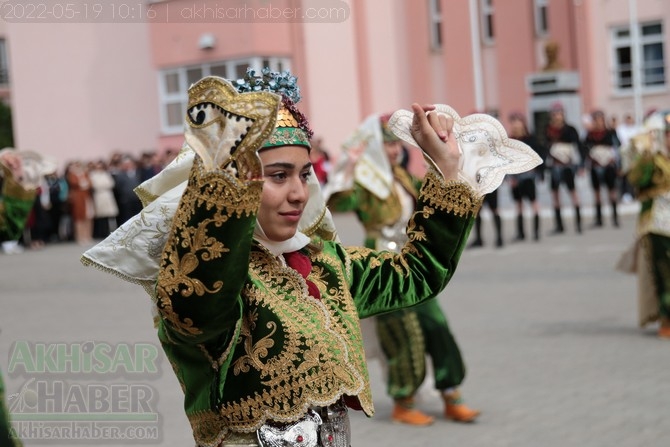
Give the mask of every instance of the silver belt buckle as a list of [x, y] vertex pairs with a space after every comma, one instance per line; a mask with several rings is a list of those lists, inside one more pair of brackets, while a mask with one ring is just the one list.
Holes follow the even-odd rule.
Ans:
[[258, 441], [261, 447], [317, 447], [319, 444], [319, 427], [322, 423], [322, 420], [318, 413], [310, 409], [303, 418], [293, 423], [281, 424], [265, 424], [258, 429], [257, 433]]
[[346, 407], [342, 404], [338, 403], [325, 408], [321, 412], [322, 423], [319, 432], [322, 447], [350, 447], [351, 437], [351, 432], [350, 423]]

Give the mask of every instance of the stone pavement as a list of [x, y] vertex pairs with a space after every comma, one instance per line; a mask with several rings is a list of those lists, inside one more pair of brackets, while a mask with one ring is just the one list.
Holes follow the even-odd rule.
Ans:
[[[614, 271], [616, 261], [633, 239], [634, 215], [626, 214], [621, 228], [587, 229], [591, 219], [585, 218], [585, 233], [576, 236], [569, 221], [566, 235], [543, 238], [540, 242], [509, 243], [503, 248], [466, 249], [454, 278], [440, 298], [468, 365], [468, 375], [462, 389], [466, 402], [484, 412], [476, 424], [462, 425], [440, 419], [429, 428], [406, 427], [390, 423], [391, 401], [385, 396], [382, 366], [371, 350], [370, 373], [377, 412], [374, 419], [352, 414], [353, 446], [514, 446], [663, 447], [669, 445], [670, 429], [667, 417], [670, 402], [670, 342], [655, 338], [655, 327], [640, 329], [636, 321], [635, 277]], [[82, 248], [71, 243], [17, 255], [0, 255], [0, 278], [2, 282], [2, 310], [0, 317], [0, 365], [5, 377], [7, 398], [21, 389], [32, 374], [8, 369], [13, 349], [21, 342], [117, 344], [143, 342], [158, 346], [152, 325], [149, 298], [141, 288], [78, 263]], [[91, 375], [44, 373], [37, 376], [46, 381], [64, 379], [70, 384], [92, 380], [102, 384], [123, 382], [149, 386], [157, 394], [161, 446], [193, 446], [190, 429], [182, 410], [181, 391], [168, 363], [160, 352], [159, 371], [131, 374], [109, 371]], [[343, 241], [356, 244], [362, 240], [361, 229], [349, 214], [336, 217]], [[442, 408], [428, 378], [420, 393], [420, 406], [439, 417]], [[506, 242], [513, 236], [513, 221], [505, 221]], [[76, 445], [114, 445], [99, 441], [78, 441]], [[484, 223], [486, 241], [492, 241], [490, 223]], [[46, 441], [26, 440], [25, 446], [44, 445]], [[50, 442], [46, 445], [72, 445], [76, 442]], [[551, 223], [546, 219], [543, 224], [547, 231]]]

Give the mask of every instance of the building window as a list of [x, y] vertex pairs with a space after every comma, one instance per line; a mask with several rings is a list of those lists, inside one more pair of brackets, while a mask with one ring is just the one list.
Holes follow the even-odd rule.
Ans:
[[430, 41], [431, 49], [438, 50], [442, 48], [442, 43], [443, 39], [442, 34], [442, 21], [441, 0], [428, 0], [429, 21], [430, 25], [429, 27], [430, 31]]
[[616, 89], [621, 90], [632, 89], [634, 72], [632, 65], [633, 59], [632, 53], [634, 49], [639, 51], [641, 67], [640, 66], [641, 84], [643, 89], [651, 89], [665, 86], [665, 67], [663, 41], [664, 43], [663, 26], [661, 22], [639, 24], [639, 41], [637, 47], [634, 47], [629, 27], [614, 28], [612, 36], [613, 52], [615, 84]]
[[540, 37], [544, 37], [548, 35], [548, 6], [549, 0], [534, 0], [534, 16], [535, 28], [536, 36]]
[[6, 43], [5, 39], [0, 39], [0, 85], [5, 85], [9, 84], [9, 72], [8, 59], [6, 49]]
[[263, 67], [268, 66], [273, 70], [279, 71], [290, 69], [290, 63], [287, 58], [261, 56], [244, 59], [222, 61], [165, 69], [159, 72], [159, 91], [161, 126], [162, 132], [167, 135], [172, 134], [178, 134], [183, 132], [183, 124], [188, 102], [188, 87], [205, 76], [217, 76], [227, 79], [236, 79], [244, 77], [248, 66], [260, 72]]
[[494, 11], [493, 4], [493, 0], [480, 0], [481, 22], [481, 29], [483, 42], [489, 44], [493, 43], [494, 39], [494, 34], [493, 17]]

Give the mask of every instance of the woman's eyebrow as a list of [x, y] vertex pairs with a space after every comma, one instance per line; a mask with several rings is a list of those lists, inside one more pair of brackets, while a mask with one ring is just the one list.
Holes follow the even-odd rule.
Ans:
[[[276, 162], [264, 166], [264, 168], [274, 168], [295, 169], [296, 165], [292, 163], [286, 162]], [[312, 167], [312, 163], [308, 161], [301, 169], [301, 170], [308, 169]]]

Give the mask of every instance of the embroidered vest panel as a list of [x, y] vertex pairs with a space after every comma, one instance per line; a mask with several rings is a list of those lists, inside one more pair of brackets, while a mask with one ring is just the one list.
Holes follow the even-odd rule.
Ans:
[[250, 257], [250, 280], [243, 292], [244, 309], [240, 338], [234, 350], [231, 364], [226, 374], [220, 413], [229, 428], [236, 431], [256, 430], [266, 419], [278, 421], [292, 421], [303, 415], [309, 406], [324, 406], [334, 402], [343, 395], [358, 396], [366, 413], [372, 414], [373, 410], [357, 312], [345, 283], [340, 260], [327, 263], [328, 253], [317, 256], [309, 278], [321, 289], [323, 300], [318, 300], [308, 295], [304, 279], [293, 269], [282, 266], [265, 251], [253, 250]]

